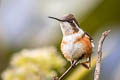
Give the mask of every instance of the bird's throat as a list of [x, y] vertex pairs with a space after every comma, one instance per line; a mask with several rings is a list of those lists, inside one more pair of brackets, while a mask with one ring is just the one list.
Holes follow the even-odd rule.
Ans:
[[76, 27], [74, 27], [74, 25], [67, 23], [69, 22], [66, 22], [62, 23], [64, 22], [60, 23], [61, 28], [63, 35], [70, 35], [78, 32], [80, 30]]

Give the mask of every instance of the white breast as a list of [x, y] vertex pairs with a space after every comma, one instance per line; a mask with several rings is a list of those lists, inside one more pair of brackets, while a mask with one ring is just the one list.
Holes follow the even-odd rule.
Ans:
[[79, 56], [81, 56], [83, 52], [83, 47], [82, 43], [77, 44], [73, 44], [76, 39], [77, 36], [81, 36], [78, 34], [75, 34], [71, 35], [62, 37], [64, 38], [62, 39], [68, 43], [65, 45], [64, 46], [62, 49], [63, 53], [64, 52], [72, 58], [79, 58]]

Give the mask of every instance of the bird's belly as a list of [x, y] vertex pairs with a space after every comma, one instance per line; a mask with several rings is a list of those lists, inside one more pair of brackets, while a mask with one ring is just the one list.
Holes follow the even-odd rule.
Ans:
[[84, 47], [82, 43], [77, 44], [69, 43], [71, 44], [67, 44], [63, 46], [62, 51], [65, 57], [66, 55], [68, 57], [72, 60], [76, 59], [76, 60], [80, 57], [81, 57], [83, 53], [84, 55]]

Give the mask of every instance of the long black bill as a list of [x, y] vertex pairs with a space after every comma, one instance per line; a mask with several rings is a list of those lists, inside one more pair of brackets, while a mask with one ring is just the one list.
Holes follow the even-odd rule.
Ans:
[[67, 20], [62, 20], [54, 17], [48, 16], [48, 18], [54, 19], [58, 21], [65, 22]]

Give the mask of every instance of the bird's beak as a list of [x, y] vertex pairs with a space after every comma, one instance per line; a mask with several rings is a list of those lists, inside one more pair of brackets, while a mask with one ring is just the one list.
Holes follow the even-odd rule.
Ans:
[[60, 19], [53, 17], [49, 16], [48, 18], [54, 19], [61, 22], [65, 22], [65, 20]]

